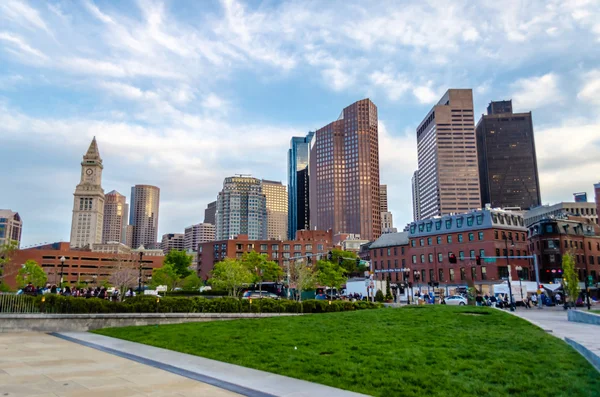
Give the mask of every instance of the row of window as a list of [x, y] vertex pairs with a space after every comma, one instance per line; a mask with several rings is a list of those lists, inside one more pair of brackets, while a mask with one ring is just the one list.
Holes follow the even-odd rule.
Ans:
[[[438, 269], [437, 280], [435, 278], [435, 270], [430, 268], [428, 272], [424, 269], [413, 271], [412, 283], [417, 283], [417, 288], [419, 283], [436, 282], [453, 282], [457, 281], [454, 267], [449, 269]], [[488, 280], [486, 266], [480, 266], [479, 278], [477, 274], [477, 267], [474, 266], [470, 268], [470, 279], [474, 281], [481, 280]], [[508, 279], [508, 268], [505, 266], [498, 266], [498, 279]], [[529, 274], [530, 272], [528, 268], [524, 268], [520, 271], [518, 271], [518, 277], [522, 280], [530, 280]], [[465, 266], [459, 269], [459, 281], [467, 281], [466, 270]], [[394, 272], [396, 281], [403, 277], [407, 281], [409, 278], [409, 274], [402, 275], [397, 272]]]
[[[428, 246], [433, 245], [433, 241], [432, 237], [428, 237], [426, 240], [422, 238], [418, 240], [420, 246], [424, 246], [426, 241]], [[449, 244], [453, 243], [453, 235], [450, 234], [446, 236], [446, 242]], [[468, 241], [475, 241], [475, 233], [468, 233]], [[460, 243], [464, 242], [464, 238], [463, 234], [457, 234], [457, 241]], [[479, 242], [484, 239], [484, 233], [480, 231], [477, 236]], [[436, 240], [437, 245], [442, 244], [442, 237], [437, 235]], [[416, 247], [417, 241], [416, 239], [410, 241], [411, 247]]]
[[[224, 243], [220, 245], [216, 243], [213, 247], [215, 252], [221, 250], [226, 250], [228, 245]], [[303, 246], [305, 251], [313, 251], [313, 244], [307, 244]], [[302, 250], [302, 244], [294, 244], [292, 248], [296, 251]], [[279, 244], [271, 244], [271, 251], [279, 251]], [[239, 251], [244, 250], [244, 244], [238, 243], [236, 245], [236, 250]], [[283, 244], [283, 251], [290, 251], [291, 244]], [[268, 244], [260, 244], [260, 250], [264, 251], [268, 250]], [[250, 251], [254, 250], [256, 244], [247, 244], [247, 250]], [[317, 244], [317, 250], [322, 251], [324, 248], [324, 244]]]

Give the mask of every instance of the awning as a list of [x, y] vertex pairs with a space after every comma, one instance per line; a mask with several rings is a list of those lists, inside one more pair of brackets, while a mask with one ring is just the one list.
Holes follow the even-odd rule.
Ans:
[[542, 284], [542, 286], [552, 292], [554, 292], [560, 289], [564, 289], [563, 288], [562, 284]]

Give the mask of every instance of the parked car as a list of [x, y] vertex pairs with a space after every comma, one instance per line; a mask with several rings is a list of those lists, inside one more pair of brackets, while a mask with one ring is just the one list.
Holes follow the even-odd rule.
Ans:
[[275, 299], [279, 299], [279, 296], [273, 293], [266, 291], [247, 291], [243, 293], [242, 299], [261, 299], [266, 298]]
[[456, 295], [449, 297], [445, 298], [445, 301], [447, 305], [456, 305], [463, 306], [468, 304], [468, 303], [467, 299], [462, 296], [458, 295]]

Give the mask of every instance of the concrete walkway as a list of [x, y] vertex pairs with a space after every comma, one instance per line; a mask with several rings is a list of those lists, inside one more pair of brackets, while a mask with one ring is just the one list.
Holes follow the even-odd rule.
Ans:
[[598, 356], [590, 360], [600, 371], [596, 363], [600, 362], [600, 326], [575, 322], [568, 322], [567, 313], [562, 307], [549, 307], [551, 308], [537, 309], [538, 308], [526, 309], [520, 308], [512, 314], [520, 317], [538, 326], [553, 335], [564, 340], [567, 338], [582, 346], [593, 355]]
[[69, 396], [78, 397], [95, 397], [190, 396], [232, 397], [241, 395], [230, 391], [110, 354], [78, 344], [72, 343], [44, 333], [1, 333], [0, 338], [0, 396], [15, 397], [24, 397], [28, 396], [43, 397]]
[[152, 366], [159, 368], [229, 390], [235, 391], [242, 395], [253, 397], [311, 397], [316, 396], [339, 397], [367, 397], [364, 395], [319, 384], [213, 360], [205, 358], [100, 335], [88, 333], [73, 332], [54, 334], [58, 337], [62, 338]]

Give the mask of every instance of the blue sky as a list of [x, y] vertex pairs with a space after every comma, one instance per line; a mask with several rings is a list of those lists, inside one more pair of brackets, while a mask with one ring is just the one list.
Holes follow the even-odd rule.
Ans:
[[182, 232], [185, 226], [202, 221], [205, 205], [216, 198], [224, 177], [243, 172], [262, 178], [286, 181], [286, 156], [290, 138], [321, 127], [336, 119], [343, 107], [367, 96], [379, 107], [381, 180], [388, 185], [389, 205], [399, 229], [411, 220], [410, 178], [416, 166], [415, 127], [447, 88], [473, 88], [476, 114], [481, 114], [490, 100], [512, 99], [516, 111], [533, 111], [543, 203], [569, 201], [573, 192], [587, 191], [592, 201], [593, 183], [600, 181], [600, 2], [596, 1], [387, 1], [165, 1], [27, 1], [1, 0], [0, 8], [0, 207], [18, 211], [24, 219], [23, 245], [69, 239], [73, 192], [79, 180], [79, 162], [95, 134], [105, 164], [103, 187], [129, 196], [132, 184], [154, 184], [161, 188], [159, 233]]

